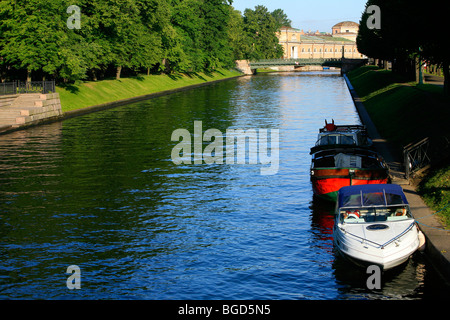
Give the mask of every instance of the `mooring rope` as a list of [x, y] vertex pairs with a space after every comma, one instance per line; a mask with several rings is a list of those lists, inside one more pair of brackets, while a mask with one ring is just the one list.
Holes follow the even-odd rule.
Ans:
[[432, 216], [438, 213], [439, 213], [445, 209], [450, 206], [450, 202], [448, 202], [443, 208], [431, 214], [415, 219], [416, 223], [427, 227], [430, 228], [449, 232], [450, 230], [448, 230], [444, 228], [442, 228], [430, 226], [422, 222], [418, 221], [419, 220]]

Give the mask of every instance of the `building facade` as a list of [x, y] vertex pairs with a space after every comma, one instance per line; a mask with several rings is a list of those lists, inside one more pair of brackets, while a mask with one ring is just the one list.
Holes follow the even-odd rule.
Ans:
[[332, 36], [334, 37], [338, 37], [343, 38], [354, 41], [356, 42], [356, 38], [358, 33], [359, 28], [359, 24], [356, 23], [351, 21], [345, 21], [337, 24], [332, 27]]
[[[332, 27], [332, 34], [322, 34], [318, 32], [305, 34], [303, 30], [286, 27], [282, 27], [278, 33], [279, 42], [282, 46], [284, 50], [283, 58], [288, 59], [307, 58], [311, 59], [322, 58], [340, 58], [344, 55], [345, 58], [365, 58], [365, 56], [359, 53], [356, 44], [356, 37], [358, 30], [354, 26], [360, 26], [352, 21], [352, 27], [348, 26], [348, 22], [341, 22]], [[354, 34], [354, 40], [352, 40], [352, 34]], [[347, 37], [340, 36], [345, 34]]]

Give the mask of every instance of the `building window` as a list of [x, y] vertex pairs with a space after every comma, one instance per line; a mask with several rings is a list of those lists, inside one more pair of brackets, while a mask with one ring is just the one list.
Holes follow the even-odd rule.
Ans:
[[311, 48], [308, 48], [308, 52], [311, 52]]
[[296, 41], [297, 39], [296, 40], [296, 36], [297, 35], [293, 34], [291, 39], [292, 41]]
[[314, 48], [314, 52], [316, 52], [316, 48]]

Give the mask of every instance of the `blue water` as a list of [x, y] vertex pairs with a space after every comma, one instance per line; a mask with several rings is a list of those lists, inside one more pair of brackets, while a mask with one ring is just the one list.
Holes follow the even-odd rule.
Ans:
[[[343, 78], [329, 73], [278, 73], [237, 79], [78, 117], [0, 136], [0, 298], [5, 299], [423, 299], [447, 293], [425, 257], [417, 253], [404, 267], [383, 275], [382, 290], [367, 290], [365, 270], [357, 269], [334, 254], [332, 241], [333, 205], [314, 199], [309, 178], [310, 157], [309, 152], [325, 119], [334, 119], [336, 124], [360, 123]], [[194, 132], [194, 121], [202, 121], [204, 131], [213, 127], [225, 133], [227, 129], [279, 129], [279, 169], [276, 175], [261, 175], [262, 164], [173, 164], [170, 151], [178, 143], [171, 141], [172, 131], [181, 128]], [[80, 290], [68, 290], [66, 268], [76, 264], [81, 270]]]

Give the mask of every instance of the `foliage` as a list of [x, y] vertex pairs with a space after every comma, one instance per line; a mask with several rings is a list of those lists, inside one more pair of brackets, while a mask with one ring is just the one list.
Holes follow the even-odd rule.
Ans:
[[250, 9], [246, 9], [244, 13], [244, 30], [251, 42], [251, 48], [248, 56], [250, 60], [280, 58], [283, 54], [283, 50], [275, 34], [279, 30], [279, 26], [272, 14], [263, 6], [257, 5], [254, 10]]
[[73, 1], [65, 0], [3, 0], [0, 9], [0, 75], [3, 80], [12, 78], [17, 74], [28, 74], [28, 76], [54, 78], [60, 81], [71, 82], [82, 79], [94, 79], [115, 76], [119, 79], [123, 72], [133, 75], [143, 71], [164, 72], [200, 72], [232, 67], [236, 59], [251, 59], [280, 57], [282, 52], [275, 34], [281, 24], [286, 24], [291, 22], [280, 8], [270, 14], [264, 6], [257, 6], [254, 10], [248, 9], [243, 16], [231, 6], [232, 1], [220, 0], [77, 0], [76, 4], [81, 10], [81, 29], [71, 29], [67, 27], [67, 21], [71, 14], [66, 11]]
[[[417, 65], [415, 59], [420, 59], [443, 67], [445, 79], [445, 90], [448, 94], [449, 77], [450, 49], [445, 43], [441, 31], [445, 30], [446, 12], [442, 7], [442, 3], [436, 0], [427, 1], [427, 8], [433, 8], [433, 13], [424, 13], [424, 7], [405, 0], [367, 0], [366, 9], [361, 16], [359, 32], [357, 38], [357, 45], [360, 52], [370, 57], [385, 60], [393, 61], [393, 70], [397, 72], [407, 74], [412, 67], [414, 74]], [[381, 16], [381, 27], [371, 29], [367, 27], [367, 21], [371, 15], [366, 12], [370, 5], [375, 5], [380, 8]]]

